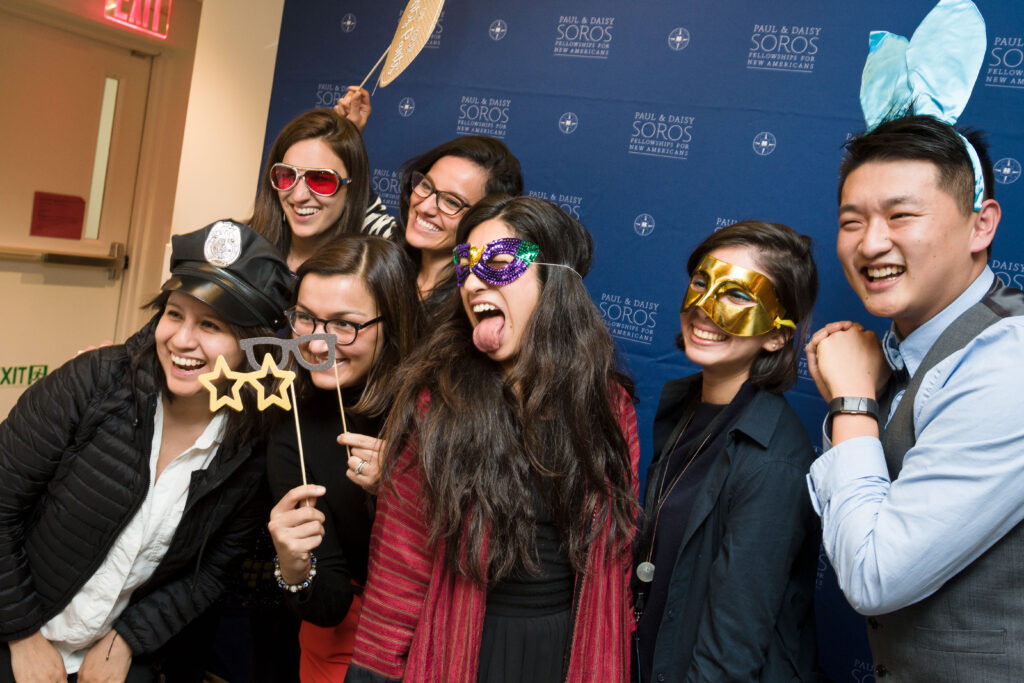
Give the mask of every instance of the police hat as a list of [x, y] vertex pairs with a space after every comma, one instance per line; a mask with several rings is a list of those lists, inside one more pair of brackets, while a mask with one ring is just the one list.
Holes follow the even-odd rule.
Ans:
[[284, 326], [284, 310], [290, 302], [293, 277], [278, 250], [263, 237], [246, 225], [230, 220], [221, 220], [194, 232], [172, 236], [171, 276], [162, 286], [163, 291], [179, 291], [193, 296], [211, 307], [225, 320], [244, 327], [265, 326], [276, 329]]

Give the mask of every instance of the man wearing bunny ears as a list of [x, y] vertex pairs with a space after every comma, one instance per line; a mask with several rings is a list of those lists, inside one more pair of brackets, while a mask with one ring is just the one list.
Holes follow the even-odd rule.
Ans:
[[[883, 341], [852, 322], [832, 323], [814, 335], [807, 349], [810, 372], [829, 407], [825, 452], [813, 465], [808, 478], [812, 502], [823, 521], [823, 544], [847, 599], [867, 618], [876, 679], [904, 681], [1019, 681], [1024, 663], [1024, 419], [1015, 397], [1024, 383], [1024, 293], [1004, 286], [987, 265], [988, 252], [1002, 213], [992, 195], [993, 179], [986, 147], [976, 135], [959, 133], [952, 125], [966, 104], [984, 53], [984, 23], [969, 0], [942, 0], [909, 41], [899, 36], [873, 34], [861, 95], [869, 132], [848, 142], [840, 171], [838, 255], [847, 278], [870, 314], [893, 320]], [[940, 50], [960, 58], [937, 60], [933, 51]]]

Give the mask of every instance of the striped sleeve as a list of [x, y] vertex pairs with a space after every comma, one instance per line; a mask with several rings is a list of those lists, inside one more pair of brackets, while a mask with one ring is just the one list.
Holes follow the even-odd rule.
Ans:
[[388, 213], [386, 208], [379, 196], [371, 195], [372, 200], [368, 206], [365, 215], [362, 228], [362, 233], [391, 239], [394, 239], [397, 223], [395, 219]]
[[427, 516], [422, 508], [421, 477], [415, 462], [415, 442], [411, 441], [404, 449], [395, 467], [396, 475], [391, 485], [381, 488], [371, 539], [368, 576], [352, 664], [388, 679], [401, 679], [405, 671], [410, 647], [427, 595], [433, 563], [433, 552], [428, 546]]
[[[604, 683], [626, 683], [629, 679], [630, 650], [629, 642], [634, 622], [632, 615], [632, 601], [629, 584], [632, 558], [625, 548], [610, 548], [610, 540], [606, 532], [596, 540], [589, 551], [578, 610], [567, 678], [570, 683], [588, 683], [595, 680]], [[616, 402], [619, 425], [628, 448], [633, 492], [637, 492], [637, 472], [639, 456], [639, 447], [635, 409], [627, 393], [620, 388]]]
[[627, 392], [620, 387], [618, 401], [617, 410], [619, 417], [619, 424], [628, 448], [632, 475], [634, 493], [639, 493], [638, 472], [640, 449], [638, 431], [637, 418], [634, 406]]

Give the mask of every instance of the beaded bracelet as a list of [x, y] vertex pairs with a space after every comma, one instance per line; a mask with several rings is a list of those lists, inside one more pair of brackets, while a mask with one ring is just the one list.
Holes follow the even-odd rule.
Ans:
[[310, 569], [308, 575], [299, 584], [288, 584], [283, 578], [278, 555], [274, 557], [274, 576], [279, 587], [284, 590], [293, 593], [308, 589], [317, 573], [317, 559], [314, 553], [310, 553]]

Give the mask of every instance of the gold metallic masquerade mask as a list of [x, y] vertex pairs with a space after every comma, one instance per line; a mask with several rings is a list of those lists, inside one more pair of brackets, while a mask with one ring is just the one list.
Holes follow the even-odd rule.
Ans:
[[778, 300], [773, 285], [767, 277], [755, 271], [742, 268], [706, 255], [698, 265], [693, 274], [683, 302], [683, 312], [695, 305], [706, 313], [713, 323], [727, 333], [738, 336], [757, 336], [785, 326], [795, 328], [795, 322], [783, 318], [785, 312]]

